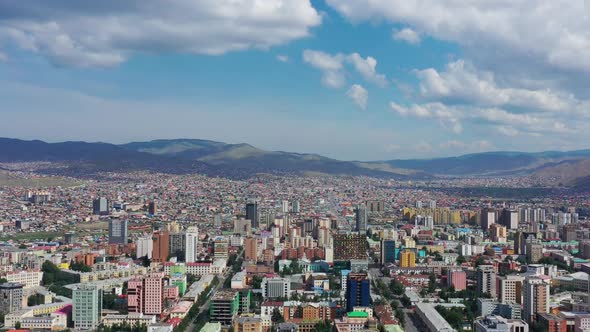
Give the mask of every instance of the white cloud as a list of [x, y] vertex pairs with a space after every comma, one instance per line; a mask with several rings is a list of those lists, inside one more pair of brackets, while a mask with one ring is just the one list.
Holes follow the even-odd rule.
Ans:
[[358, 84], [353, 84], [349, 89], [346, 93], [346, 94], [355, 104], [358, 108], [364, 111], [367, 109], [368, 95], [368, 91], [360, 85]]
[[0, 62], [4, 62], [8, 61], [9, 58], [8, 57], [5, 53], [0, 52]]
[[332, 88], [340, 88], [346, 84], [346, 79], [343, 70], [343, 56], [338, 54], [334, 56], [321, 51], [309, 50], [303, 50], [303, 60], [313, 67], [322, 71], [322, 83], [326, 86]]
[[387, 80], [385, 75], [377, 73], [376, 69], [377, 61], [375, 58], [368, 56], [365, 60], [357, 53], [351, 53], [346, 59], [353, 65], [356, 70], [364, 79], [377, 85], [381, 87], [387, 86]]
[[557, 134], [574, 134], [578, 131], [572, 126], [568, 125], [551, 114], [539, 113], [513, 113], [503, 109], [497, 108], [485, 108], [469, 105], [458, 105], [450, 106], [439, 102], [420, 104], [412, 104], [409, 106], [403, 106], [394, 102], [390, 102], [390, 109], [396, 113], [405, 116], [426, 119], [438, 120], [442, 126], [457, 134], [463, 132], [463, 127], [462, 123], [467, 121], [473, 124], [486, 125], [490, 125], [504, 135], [515, 135], [521, 132], [532, 134], [548, 133]]
[[24, 49], [44, 55], [56, 64], [70, 66], [113, 66], [125, 61], [132, 53], [161, 53], [166, 52], [217, 55], [236, 50], [254, 49], [265, 49], [308, 36], [311, 28], [321, 25], [321, 16], [312, 6], [309, 0], [209, 0], [193, 1], [171, 0], [154, 0], [147, 3], [138, 0], [122, 1], [108, 0], [71, 2], [67, 1], [49, 2], [41, 0], [0, 2], [0, 40], [11, 40]]
[[289, 62], [289, 57], [286, 55], [277, 55], [276, 58], [278, 61], [285, 63]]
[[351, 65], [357, 73], [367, 81], [382, 87], [387, 86], [387, 79], [385, 75], [377, 72], [376, 68], [377, 64], [377, 60], [370, 56], [363, 58], [359, 53], [353, 53], [349, 55], [340, 54], [340, 53], [334, 55], [321, 51], [307, 49], [303, 51], [303, 61], [322, 72], [322, 83], [328, 87], [335, 88], [343, 87], [346, 83], [346, 75], [345, 64]]
[[460, 153], [473, 152], [480, 152], [489, 151], [495, 149], [495, 146], [490, 142], [486, 140], [481, 140], [469, 142], [464, 142], [455, 140], [451, 140], [439, 144], [439, 148], [447, 150], [452, 150], [456, 154]]
[[510, 0], [488, 1], [458, 0], [450, 1], [430, 0], [418, 1], [396, 0], [326, 0], [329, 5], [354, 22], [364, 21], [385, 20], [395, 23], [402, 23], [441, 40], [454, 42], [463, 45], [471, 55], [496, 61], [500, 57], [523, 63], [535, 63], [539, 65], [560, 70], [590, 72], [590, 20], [583, 18], [588, 15], [588, 8], [585, 0]]
[[421, 37], [419, 33], [410, 28], [405, 28], [401, 30], [393, 30], [392, 36], [393, 40], [404, 41], [410, 44], [415, 45], [419, 44], [421, 41]]
[[421, 142], [414, 145], [414, 148], [417, 152], [425, 154], [430, 153], [434, 150], [433, 149], [432, 145], [426, 142]]
[[504, 106], [519, 107], [536, 110], [559, 112], [566, 112], [581, 102], [570, 94], [553, 91], [549, 89], [539, 89], [535, 90], [515, 87], [500, 87], [496, 81], [493, 73], [489, 71], [478, 71], [473, 65], [462, 60], [458, 60], [447, 65], [444, 71], [440, 72], [432, 68], [416, 71], [417, 76], [420, 80], [420, 91], [424, 97], [437, 100], [442, 98], [455, 102], [471, 103], [484, 106]]

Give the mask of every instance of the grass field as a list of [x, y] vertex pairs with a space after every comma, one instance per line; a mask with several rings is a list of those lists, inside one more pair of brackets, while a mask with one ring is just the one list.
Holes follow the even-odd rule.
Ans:
[[0, 236], [0, 241], [17, 240], [42, 240], [44, 241], [50, 238], [54, 239], [63, 235], [63, 232], [36, 232], [32, 233], [19, 233], [11, 235]]
[[27, 178], [22, 177], [9, 172], [8, 171], [0, 170], [0, 187], [21, 187], [32, 188], [55, 187], [59, 186], [64, 187], [73, 187], [81, 184], [78, 182], [73, 180], [60, 177], [49, 177]]

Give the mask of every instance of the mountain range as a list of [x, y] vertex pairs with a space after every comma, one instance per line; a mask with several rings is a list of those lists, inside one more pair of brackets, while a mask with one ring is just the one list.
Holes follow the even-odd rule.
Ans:
[[427, 159], [405, 159], [374, 161], [342, 161], [314, 154], [262, 150], [246, 143], [234, 144], [196, 139], [181, 139], [159, 140], [121, 144], [76, 142], [48, 143], [39, 140], [29, 141], [0, 137], [0, 162], [41, 161], [63, 162], [69, 165], [68, 171], [77, 174], [90, 174], [102, 171], [147, 170], [181, 174], [192, 173], [242, 178], [260, 173], [283, 174], [326, 174], [375, 177], [401, 179], [428, 179], [438, 177], [531, 175], [543, 183], [584, 188], [590, 183], [590, 150], [563, 151], [551, 151], [535, 153], [519, 152], [490, 152], [471, 154], [454, 157]]

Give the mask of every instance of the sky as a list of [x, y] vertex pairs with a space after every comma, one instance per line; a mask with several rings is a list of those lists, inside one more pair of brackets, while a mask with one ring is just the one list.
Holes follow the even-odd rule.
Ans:
[[51, 142], [75, 140], [121, 143], [167, 138], [198, 138], [234, 143], [247, 142], [262, 149], [314, 153], [344, 160], [382, 160], [402, 158], [429, 158], [497, 150], [524, 151], [569, 150], [590, 148], [590, 31], [590, 0], [239, 0], [100, 0], [28, 0], [5, 0], [0, 2], [0, 137], [39, 139]]

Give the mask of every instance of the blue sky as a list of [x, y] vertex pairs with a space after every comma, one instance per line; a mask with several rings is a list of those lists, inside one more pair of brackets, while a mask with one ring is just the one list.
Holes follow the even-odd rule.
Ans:
[[315, 153], [346, 160], [372, 160], [418, 157], [425, 158], [494, 150], [516, 150], [533, 151], [587, 148], [588, 96], [590, 37], [587, 16], [572, 14], [589, 12], [583, 1], [526, 0], [500, 1], [493, 6], [485, 1], [320, 0], [164, 1], [114, 1], [26, 1], [8, 0], [0, 3], [0, 136], [52, 141], [81, 140], [119, 143], [160, 138], [201, 138], [235, 143], [246, 142], [265, 149]]

